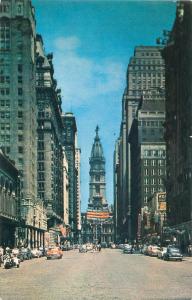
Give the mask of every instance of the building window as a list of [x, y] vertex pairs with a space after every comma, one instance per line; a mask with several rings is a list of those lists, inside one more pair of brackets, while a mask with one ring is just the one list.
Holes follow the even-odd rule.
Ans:
[[100, 175], [96, 175], [95, 177], [96, 181], [100, 181]]
[[23, 135], [18, 135], [18, 141], [21, 142], [23, 141]]
[[18, 76], [18, 83], [22, 84], [23, 80], [22, 82], [22, 76]]
[[23, 153], [23, 147], [18, 147], [18, 151], [19, 153]]
[[19, 96], [23, 95], [23, 89], [22, 88], [18, 88], [18, 94]]
[[23, 123], [18, 123], [18, 130], [23, 130]]
[[21, 107], [23, 106], [23, 100], [22, 99], [18, 99], [18, 106]]
[[21, 72], [22, 74], [23, 68], [22, 64], [18, 64], [18, 71], [20, 74]]
[[95, 188], [97, 194], [101, 193], [100, 192], [100, 186], [98, 185], [96, 185]]
[[18, 118], [22, 118], [23, 116], [23, 112], [22, 111], [18, 111]]
[[3, 22], [3, 20], [0, 24], [0, 50], [9, 50], [10, 48], [10, 26], [8, 22]]

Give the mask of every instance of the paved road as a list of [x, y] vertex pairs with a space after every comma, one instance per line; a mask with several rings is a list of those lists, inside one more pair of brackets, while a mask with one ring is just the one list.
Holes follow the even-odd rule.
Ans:
[[121, 250], [114, 250], [106, 249], [99, 253], [80, 253], [76, 250], [65, 252], [62, 260], [54, 260], [48, 261], [44, 258], [23, 262], [19, 269], [13, 269], [5, 270], [0, 267], [0, 299], [5, 300], [9, 299], [14, 300], [75, 300], [97, 300], [104, 299], [108, 300], [157, 299], [192, 299], [192, 259], [187, 258], [184, 262], [165, 262], [155, 258], [138, 255], [121, 254]]

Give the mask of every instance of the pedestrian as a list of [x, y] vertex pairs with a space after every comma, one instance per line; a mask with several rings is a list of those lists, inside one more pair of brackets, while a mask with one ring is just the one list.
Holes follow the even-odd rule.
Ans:
[[188, 247], [188, 254], [191, 258], [192, 254], [192, 247], [191, 243]]

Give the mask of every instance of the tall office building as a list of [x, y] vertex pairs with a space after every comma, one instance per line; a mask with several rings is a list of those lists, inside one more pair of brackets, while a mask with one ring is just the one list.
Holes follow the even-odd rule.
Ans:
[[138, 108], [136, 116], [132, 124], [129, 136], [129, 140], [131, 153], [131, 190], [132, 224], [132, 236], [133, 238], [137, 237], [138, 239], [147, 232], [141, 225], [142, 213], [143, 209], [148, 206], [149, 199], [157, 192], [165, 192], [166, 164], [166, 147], [164, 139], [164, 130], [163, 125], [165, 121], [165, 99], [163, 95], [161, 101], [153, 92], [153, 96], [144, 95]]
[[123, 234], [120, 240], [132, 239], [133, 231], [132, 215], [134, 214], [131, 200], [132, 196], [131, 185], [132, 172], [131, 159], [131, 153], [129, 141], [129, 136], [133, 121], [136, 115], [139, 104], [145, 93], [145, 98], [151, 96], [157, 100], [162, 98], [162, 91], [164, 90], [165, 80], [165, 72], [164, 61], [161, 54], [162, 48], [161, 46], [139, 46], [135, 48], [134, 56], [130, 58], [127, 73], [127, 86], [123, 95], [122, 104], [122, 119], [119, 140], [120, 140], [119, 149], [119, 192], [121, 196], [119, 198], [122, 203], [123, 212], [117, 217]]
[[122, 217], [121, 212], [122, 214], [123, 210], [121, 206], [122, 202], [120, 200], [120, 172], [119, 174], [120, 168], [120, 152], [119, 154], [120, 146], [120, 139], [118, 138], [115, 144], [115, 148], [113, 158], [113, 180], [114, 192], [113, 196], [114, 202], [114, 213], [113, 211], [114, 219], [114, 240], [115, 242], [119, 242], [120, 241], [121, 231], [121, 223]]
[[17, 169], [19, 170], [21, 194], [21, 212], [24, 225], [26, 229], [24, 232], [24, 241], [27, 245], [33, 230], [33, 237], [41, 230], [34, 217], [34, 212], [37, 201], [37, 168], [36, 164], [37, 160], [37, 144], [36, 133], [37, 128], [36, 111], [35, 70], [35, 40], [36, 36], [34, 10], [30, 0], [22, 1], [13, 1], [15, 0], [6, 1], [2, 0], [0, 4], [0, 126], [1, 130], [0, 139], [0, 145], [2, 149], [11, 159], [15, 161]]
[[80, 165], [81, 167], [81, 149], [76, 147], [75, 154], [75, 158], [76, 176], [76, 210], [77, 228], [77, 240], [80, 241], [81, 227], [81, 191], [80, 186], [81, 182], [80, 169], [81, 171]]
[[63, 144], [68, 162], [69, 185], [69, 224], [71, 228], [71, 236], [74, 240], [76, 238], [77, 226], [77, 180], [76, 159], [75, 161], [76, 155], [77, 131], [76, 122], [75, 116], [70, 112], [69, 112], [62, 115], [63, 125], [64, 126], [63, 133]]
[[62, 112], [61, 107], [61, 100], [60, 91], [57, 87], [57, 83], [53, 76], [54, 72], [53, 61], [52, 63], [53, 55], [51, 54], [46, 55], [44, 49], [42, 37], [39, 35], [36, 36], [36, 87], [37, 107], [38, 111], [37, 116], [38, 123], [37, 134], [38, 139], [37, 150], [38, 155], [37, 159], [38, 187], [37, 185], [38, 196], [43, 202], [47, 210], [48, 225], [48, 229], [57, 240], [58, 229], [58, 225], [63, 223], [63, 178], [63, 148], [62, 143], [63, 125], [61, 115]]
[[169, 225], [173, 226], [177, 231], [177, 240], [185, 251], [187, 245], [192, 242], [192, 153], [191, 149], [192, 145], [192, 83], [192, 21], [192, 1], [178, 1], [177, 8], [176, 18], [166, 46], [164, 52], [166, 67], [166, 121], [165, 125], [166, 129], [167, 161], [167, 218]]
[[[128, 82], [127, 105], [126, 109], [127, 113], [127, 132], [130, 145], [128, 155], [129, 175], [129, 184], [131, 207], [131, 226], [132, 238], [139, 237], [142, 233], [140, 223], [142, 208], [147, 205], [148, 198], [152, 196], [154, 192], [160, 191], [164, 191], [165, 187], [162, 178], [165, 174], [165, 143], [163, 137], [164, 134], [163, 125], [165, 118], [165, 65], [162, 56], [162, 47], [157, 46], [153, 46], [144, 47], [140, 46], [135, 48], [135, 53], [130, 62], [128, 69]], [[136, 181], [134, 179], [137, 173]]]

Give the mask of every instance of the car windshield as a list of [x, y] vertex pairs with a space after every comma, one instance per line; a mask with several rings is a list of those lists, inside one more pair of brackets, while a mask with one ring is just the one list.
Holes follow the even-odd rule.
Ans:
[[179, 249], [170, 249], [170, 252], [179, 253], [180, 252]]

